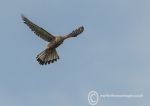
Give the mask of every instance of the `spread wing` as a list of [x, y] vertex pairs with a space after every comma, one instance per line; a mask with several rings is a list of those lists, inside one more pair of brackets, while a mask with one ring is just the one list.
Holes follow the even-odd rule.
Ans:
[[26, 17], [23, 15], [21, 15], [22, 18], [25, 24], [38, 36], [44, 40], [49, 42], [53, 39], [56, 38], [51, 34], [47, 32], [47, 31], [42, 28], [38, 26], [32, 22]]
[[75, 37], [76, 37], [84, 31], [84, 27], [82, 26], [80, 27], [75, 30], [74, 30], [69, 34], [65, 36], [66, 38]]

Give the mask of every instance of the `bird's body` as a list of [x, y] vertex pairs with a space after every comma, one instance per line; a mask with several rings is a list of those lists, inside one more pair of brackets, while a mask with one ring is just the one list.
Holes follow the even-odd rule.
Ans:
[[32, 31], [34, 31], [35, 34], [44, 40], [49, 42], [46, 49], [39, 54], [38, 54], [36, 58], [37, 58], [37, 60], [41, 65], [53, 63], [55, 60], [56, 62], [58, 58], [59, 60], [59, 57], [57, 53], [56, 48], [62, 44], [64, 40], [69, 38], [72, 37], [76, 37], [78, 35], [83, 32], [84, 28], [83, 26], [71, 32], [71, 33], [64, 36], [54, 36], [42, 28], [38, 26], [29, 20], [29, 19], [22, 15], [22, 18], [25, 24], [27, 24]]
[[55, 48], [56, 48], [63, 43], [64, 39], [64, 37], [60, 36], [56, 36], [54, 40], [49, 43], [48, 43], [47, 47], [50, 48], [54, 49]]

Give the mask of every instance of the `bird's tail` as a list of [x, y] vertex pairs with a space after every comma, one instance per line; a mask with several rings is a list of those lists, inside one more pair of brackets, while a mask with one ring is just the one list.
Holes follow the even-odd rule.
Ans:
[[43, 65], [46, 64], [44, 65], [52, 63], [55, 61], [58, 61], [56, 60], [60, 58], [59, 57], [56, 50], [54, 49], [46, 49], [43, 51], [39, 54], [38, 54], [36, 58], [39, 63], [39, 64]]

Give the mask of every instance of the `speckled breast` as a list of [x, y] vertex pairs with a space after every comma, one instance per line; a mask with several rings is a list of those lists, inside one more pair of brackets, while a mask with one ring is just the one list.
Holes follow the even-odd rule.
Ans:
[[63, 39], [62, 39], [59, 37], [57, 38], [48, 44], [48, 48], [56, 48], [63, 43]]

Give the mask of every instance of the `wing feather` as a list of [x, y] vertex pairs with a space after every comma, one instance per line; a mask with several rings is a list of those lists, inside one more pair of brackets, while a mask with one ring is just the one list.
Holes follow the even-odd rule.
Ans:
[[75, 37], [76, 37], [84, 31], [84, 27], [82, 26], [78, 28], [77, 29], [72, 31], [70, 34], [66, 35], [66, 38]]
[[51, 34], [49, 33], [45, 30], [32, 22], [26, 17], [23, 15], [21, 15], [22, 18], [25, 24], [38, 36], [44, 40], [49, 42], [53, 39], [56, 38]]

